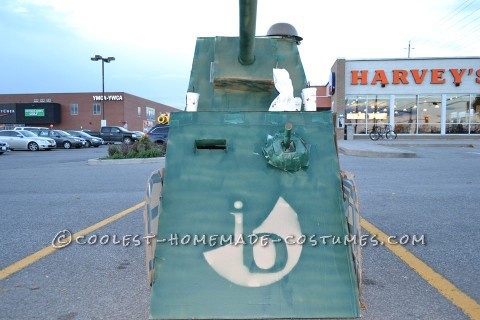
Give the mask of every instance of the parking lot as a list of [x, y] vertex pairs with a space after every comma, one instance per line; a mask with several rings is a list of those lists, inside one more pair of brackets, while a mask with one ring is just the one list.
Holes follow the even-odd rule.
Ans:
[[[31, 257], [27, 266], [18, 266], [0, 282], [0, 313], [2, 319], [148, 319], [149, 291], [146, 283], [144, 233], [141, 204], [144, 199], [145, 184], [150, 173], [164, 164], [160, 163], [91, 166], [86, 160], [106, 156], [107, 146], [97, 148], [42, 151], [13, 151], [0, 156], [2, 212], [0, 219], [1, 272], [29, 256], [51, 246], [52, 241], [60, 232], [76, 233], [118, 214], [122, 216], [106, 223], [101, 227], [85, 234], [81, 241], [44, 255], [40, 260]], [[340, 155], [341, 167], [355, 174], [360, 197], [362, 214], [365, 219], [389, 235], [424, 235], [427, 243], [419, 245], [405, 245], [407, 249], [456, 286], [459, 291], [480, 302], [478, 231], [478, 210], [480, 183], [480, 153], [478, 149], [453, 147], [449, 148], [409, 148], [417, 153], [418, 158], [369, 158]], [[449, 300], [386, 247], [367, 245], [363, 251], [363, 261], [362, 314], [364, 319], [471, 319], [458, 305]]]

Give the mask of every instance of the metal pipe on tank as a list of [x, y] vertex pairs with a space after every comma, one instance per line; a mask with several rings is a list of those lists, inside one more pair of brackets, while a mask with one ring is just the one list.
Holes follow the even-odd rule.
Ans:
[[291, 140], [291, 136], [292, 124], [290, 123], [286, 123], [285, 127], [285, 131], [283, 141], [283, 146], [286, 150], [287, 149], [290, 147]]
[[257, 8], [257, 0], [239, 0], [240, 15], [239, 20], [239, 54], [238, 58], [239, 62], [243, 65], [250, 65], [254, 63], [255, 59], [254, 51], [255, 43], [256, 18]]

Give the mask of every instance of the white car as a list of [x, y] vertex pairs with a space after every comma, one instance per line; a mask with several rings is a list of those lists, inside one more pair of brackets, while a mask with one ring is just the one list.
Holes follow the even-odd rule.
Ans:
[[33, 133], [29, 131], [25, 130], [4, 130], [0, 132], [0, 139], [5, 142], [9, 144], [11, 150], [28, 150], [32, 151], [43, 150], [49, 150], [55, 148], [56, 144], [55, 140], [49, 138], [45, 138], [39, 137]]
[[46, 127], [15, 127], [14, 130], [27, 130], [29, 131], [33, 129], [34, 130], [41, 130], [48, 129], [46, 130], [50, 129]]
[[5, 141], [0, 140], [0, 155], [4, 153], [5, 152], [6, 152], [10, 151], [10, 147], [9, 147], [8, 143], [4, 142]]

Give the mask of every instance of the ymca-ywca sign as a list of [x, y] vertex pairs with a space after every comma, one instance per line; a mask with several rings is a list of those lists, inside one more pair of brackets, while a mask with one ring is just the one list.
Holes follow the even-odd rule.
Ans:
[[109, 101], [123, 101], [123, 96], [121, 95], [103, 95], [105, 96], [99, 95], [94, 95], [93, 98], [94, 101], [104, 101], [102, 100]]

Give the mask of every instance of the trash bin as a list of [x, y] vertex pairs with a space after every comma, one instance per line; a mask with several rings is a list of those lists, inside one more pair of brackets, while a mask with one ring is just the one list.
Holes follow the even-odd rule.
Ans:
[[347, 140], [353, 140], [354, 136], [354, 130], [353, 125], [349, 124], [346, 126], [347, 130], [346, 137], [347, 135]]

